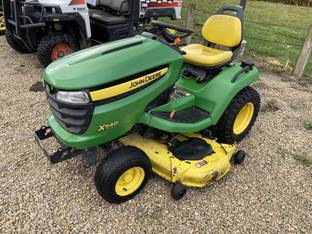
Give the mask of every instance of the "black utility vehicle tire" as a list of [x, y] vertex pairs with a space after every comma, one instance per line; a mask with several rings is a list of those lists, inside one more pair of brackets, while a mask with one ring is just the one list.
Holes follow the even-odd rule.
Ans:
[[38, 59], [45, 67], [49, 65], [52, 61], [51, 54], [53, 50], [54, 47], [60, 44], [65, 44], [69, 46], [72, 52], [79, 50], [79, 44], [75, 38], [67, 34], [48, 34], [42, 38], [38, 45], [37, 51]]
[[[217, 137], [219, 142], [230, 144], [233, 144], [240, 141], [245, 138], [251, 129], [258, 115], [260, 107], [261, 100], [260, 96], [256, 90], [250, 87], [246, 87], [237, 94], [227, 108], [220, 119], [217, 125], [216, 132]], [[248, 126], [246, 127], [244, 131], [239, 134], [235, 134], [233, 128], [234, 130], [234, 123], [240, 111], [247, 103], [252, 103], [254, 108], [253, 115], [250, 121]]]
[[[150, 177], [152, 169], [151, 163], [149, 159], [143, 151], [135, 147], [130, 146], [126, 146], [118, 149], [110, 153], [107, 158], [104, 159], [97, 168], [95, 176], [95, 184], [98, 192], [102, 197], [105, 200], [111, 203], [120, 203], [125, 202], [137, 195], [144, 187], [147, 183]], [[145, 173], [143, 182], [141, 184], [135, 191], [128, 195], [121, 196], [116, 193], [115, 187], [118, 180], [121, 176], [125, 172], [130, 169], [135, 167], [139, 167], [144, 170]]]
[[10, 46], [13, 49], [18, 52], [23, 54], [26, 53], [30, 53], [33, 51], [29, 51], [26, 47], [25, 45], [24, 45], [16, 39], [15, 40], [14, 36], [8, 31], [5, 32], [5, 37], [7, 42]]

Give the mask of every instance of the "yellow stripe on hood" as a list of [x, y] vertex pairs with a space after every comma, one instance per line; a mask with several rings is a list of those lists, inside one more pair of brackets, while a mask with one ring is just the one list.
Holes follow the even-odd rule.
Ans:
[[160, 70], [147, 75], [141, 77], [121, 84], [106, 88], [91, 92], [90, 93], [90, 94], [92, 101], [97, 101], [106, 99], [121, 95], [131, 91], [135, 90], [148, 84], [164, 76], [168, 71], [168, 67], [167, 67]]

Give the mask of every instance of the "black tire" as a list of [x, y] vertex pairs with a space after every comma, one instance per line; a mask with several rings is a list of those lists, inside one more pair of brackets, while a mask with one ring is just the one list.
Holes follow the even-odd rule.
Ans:
[[23, 54], [26, 53], [30, 53], [33, 51], [29, 51], [25, 45], [24, 45], [17, 39], [8, 31], [5, 32], [5, 37], [7, 42], [10, 46], [13, 49], [18, 52]]
[[[237, 94], [223, 114], [219, 121], [217, 125], [216, 132], [217, 137], [219, 142], [230, 144], [233, 144], [240, 141], [245, 138], [251, 129], [258, 115], [261, 101], [260, 96], [257, 91], [250, 87], [246, 87]], [[237, 134], [234, 131], [234, 124], [236, 119], [242, 108], [248, 103], [252, 103], [254, 108], [253, 115], [247, 127], [241, 133]]]
[[[151, 175], [152, 167], [149, 159], [144, 152], [139, 149], [135, 147], [130, 146], [126, 146], [114, 151], [109, 154], [107, 158], [103, 160], [96, 170], [95, 179], [95, 184], [98, 192], [102, 197], [105, 200], [111, 203], [120, 203], [125, 202], [137, 195], [144, 187], [147, 183]], [[143, 182], [140, 185], [135, 191], [130, 194], [126, 195], [122, 195], [117, 194], [115, 187], [119, 178], [128, 170], [137, 167], [138, 167], [144, 170], [145, 174]]]
[[238, 165], [239, 164], [240, 164], [245, 160], [246, 154], [244, 151], [240, 150], [236, 152], [233, 157], [234, 164]]
[[183, 185], [179, 183], [175, 183], [171, 191], [171, 195], [174, 200], [179, 200], [183, 198], [186, 193], [186, 187]]
[[38, 59], [44, 66], [48, 66], [52, 61], [51, 55], [53, 50], [57, 45], [64, 44], [68, 45], [72, 52], [79, 50], [79, 44], [75, 38], [67, 34], [48, 34], [41, 39], [38, 45], [37, 51]]

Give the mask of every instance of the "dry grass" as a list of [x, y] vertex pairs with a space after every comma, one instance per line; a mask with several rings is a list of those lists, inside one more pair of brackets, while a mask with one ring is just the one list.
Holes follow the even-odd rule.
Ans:
[[190, 190], [184, 199], [178, 202], [173, 201], [170, 196], [170, 184], [155, 176], [151, 180], [143, 192], [134, 199], [122, 205], [112, 205], [105, 202], [99, 197], [93, 183], [94, 168], [84, 169], [81, 160], [77, 158], [57, 165], [50, 165], [35, 143], [32, 131], [45, 123], [49, 114], [46, 99], [37, 82], [41, 80], [42, 68], [37, 61], [35, 55], [21, 55], [8, 48], [2, 36], [0, 40], [0, 125], [1, 129], [0, 138], [0, 233], [33, 233], [37, 232], [60, 233], [68, 232], [75, 233], [185, 233], [227, 233], [232, 232], [253, 233], [257, 232], [278, 233], [310, 233], [312, 228], [312, 174], [311, 167], [305, 167], [294, 158], [293, 154], [301, 154], [311, 161], [312, 157], [312, 132], [305, 129], [304, 122], [312, 122], [312, 86], [303, 86], [291, 81], [284, 82], [276, 75], [262, 74], [262, 80], [254, 86], [262, 95], [262, 110], [250, 136], [238, 146], [249, 154], [247, 160], [223, 180], [207, 188]]

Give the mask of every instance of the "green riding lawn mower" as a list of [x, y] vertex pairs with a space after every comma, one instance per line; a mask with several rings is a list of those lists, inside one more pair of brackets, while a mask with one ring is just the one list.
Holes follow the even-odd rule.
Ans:
[[[35, 132], [36, 139], [44, 153], [52, 163], [58, 163], [81, 154], [86, 161], [87, 166], [96, 165], [98, 148], [104, 149], [106, 153], [96, 170], [95, 183], [98, 192], [107, 202], [120, 203], [129, 200], [141, 191], [148, 181], [152, 172], [173, 183], [171, 194], [176, 201], [184, 196], [187, 187], [203, 187], [221, 178], [231, 171], [232, 165], [241, 163], [245, 157], [245, 153], [237, 148], [236, 144], [248, 134], [257, 117], [260, 105], [260, 96], [250, 85], [259, 79], [258, 71], [252, 62], [232, 63], [238, 54], [242, 41], [244, 17], [242, 7], [226, 6], [221, 8], [207, 20], [202, 29], [202, 34], [205, 44], [192, 44], [182, 47], [178, 45], [179, 37], [188, 37], [193, 31], [189, 29], [157, 21], [153, 22], [154, 27], [165, 32], [162, 36], [146, 32], [133, 37], [108, 43], [77, 52], [56, 61], [47, 67], [44, 73], [44, 85], [52, 114], [49, 118], [47, 126], [43, 126]], [[59, 142], [60, 148], [51, 154], [44, 145], [44, 140], [53, 137]], [[177, 34], [171, 34], [169, 29], [176, 30]]]

